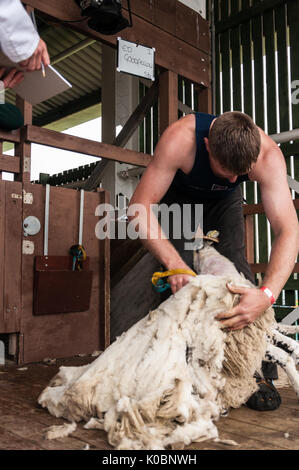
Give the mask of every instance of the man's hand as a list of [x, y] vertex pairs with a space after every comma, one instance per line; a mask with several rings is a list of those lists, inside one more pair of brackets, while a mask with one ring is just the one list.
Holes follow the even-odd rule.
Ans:
[[227, 283], [227, 287], [232, 293], [241, 295], [240, 302], [228, 312], [218, 314], [215, 318], [221, 321], [222, 327], [226, 327], [232, 330], [241, 329], [253, 322], [257, 318], [272, 304], [270, 300], [263, 291], [257, 288], [252, 288], [236, 286]]
[[13, 88], [17, 85], [23, 80], [24, 76], [23, 72], [21, 72], [16, 69], [11, 69], [7, 74], [5, 71], [5, 67], [1, 67], [0, 70], [0, 79], [3, 83], [4, 90], [5, 89], [9, 88]]
[[169, 282], [173, 295], [191, 280], [194, 277], [186, 274], [175, 274], [177, 275], [172, 275], [168, 277], [168, 284]]
[[30, 58], [26, 59], [18, 64], [26, 71], [30, 71], [30, 72], [41, 69], [41, 63], [43, 63], [45, 67], [49, 65], [50, 64], [50, 60], [49, 56], [45, 42], [41, 39], [40, 40], [36, 49]]

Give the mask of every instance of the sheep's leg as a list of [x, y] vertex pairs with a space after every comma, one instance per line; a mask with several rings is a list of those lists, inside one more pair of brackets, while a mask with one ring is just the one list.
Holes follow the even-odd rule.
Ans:
[[271, 340], [275, 346], [277, 346], [281, 348], [289, 353], [291, 353], [291, 356], [294, 360], [297, 365], [299, 362], [299, 344], [293, 339], [288, 337], [276, 330], [274, 330], [273, 333]]
[[286, 335], [299, 333], [299, 325], [287, 325], [280, 323], [279, 322], [276, 326], [276, 330], [283, 334], [287, 334]]
[[285, 371], [298, 397], [299, 397], [299, 375], [296, 369], [294, 360], [288, 355], [288, 353], [277, 347], [271, 344], [269, 344], [267, 348], [266, 355], [266, 359], [271, 362], [279, 364]]

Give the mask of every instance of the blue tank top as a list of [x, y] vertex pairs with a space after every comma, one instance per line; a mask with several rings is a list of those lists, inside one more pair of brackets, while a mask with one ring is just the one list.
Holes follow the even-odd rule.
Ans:
[[194, 164], [190, 174], [185, 174], [180, 168], [176, 173], [170, 188], [175, 189], [193, 198], [200, 199], [204, 199], [223, 198], [229, 194], [239, 186], [241, 182], [249, 180], [248, 174], [244, 175], [238, 176], [236, 182], [232, 183], [225, 179], [220, 178], [214, 175], [210, 166], [209, 154], [208, 153], [204, 141], [204, 137], [208, 137], [211, 123], [218, 116], [200, 112], [195, 113], [196, 121], [196, 154]]

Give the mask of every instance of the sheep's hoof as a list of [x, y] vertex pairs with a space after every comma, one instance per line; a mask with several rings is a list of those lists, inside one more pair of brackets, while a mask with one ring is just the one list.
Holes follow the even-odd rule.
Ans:
[[245, 404], [250, 408], [259, 411], [271, 411], [276, 409], [280, 407], [281, 402], [281, 398], [278, 392], [272, 382], [271, 379], [259, 377], [257, 381], [259, 388], [248, 400]]

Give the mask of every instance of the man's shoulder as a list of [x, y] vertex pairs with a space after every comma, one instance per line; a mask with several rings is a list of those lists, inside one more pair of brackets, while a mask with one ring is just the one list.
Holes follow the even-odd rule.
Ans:
[[180, 146], [184, 145], [189, 142], [195, 140], [195, 119], [194, 115], [190, 114], [185, 116], [174, 122], [165, 130], [162, 136], [161, 140], [163, 139], [164, 143], [169, 144], [172, 142], [176, 145]]
[[185, 130], [195, 131], [196, 121], [196, 115], [195, 113], [191, 113], [189, 114], [184, 116], [179, 119], [174, 123], [172, 124], [177, 128], [175, 129]]
[[281, 176], [286, 172], [286, 168], [284, 156], [279, 147], [265, 132], [259, 129], [261, 136], [261, 148], [259, 156], [256, 164], [250, 172], [249, 175], [250, 179], [260, 182], [266, 181], [270, 179], [273, 179], [277, 176]]
[[267, 167], [270, 166], [274, 168], [279, 167], [283, 164], [284, 166], [285, 162], [284, 156], [280, 148], [275, 141], [272, 140], [272, 138], [263, 132], [261, 139], [261, 143], [262, 157], [263, 165]]
[[170, 163], [178, 169], [185, 167], [186, 164], [194, 158], [196, 145], [195, 126], [195, 119], [194, 115], [187, 115], [173, 123], [164, 131], [159, 141], [155, 151], [155, 156], [158, 161], [163, 161], [167, 163]]

